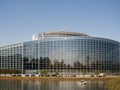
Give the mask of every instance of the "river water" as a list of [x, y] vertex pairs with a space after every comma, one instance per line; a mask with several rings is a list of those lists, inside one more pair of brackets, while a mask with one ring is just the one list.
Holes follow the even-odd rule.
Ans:
[[107, 90], [105, 87], [105, 83], [104, 81], [96, 80], [88, 80], [86, 85], [82, 85], [78, 83], [81, 81], [75, 80], [0, 80], [0, 90]]

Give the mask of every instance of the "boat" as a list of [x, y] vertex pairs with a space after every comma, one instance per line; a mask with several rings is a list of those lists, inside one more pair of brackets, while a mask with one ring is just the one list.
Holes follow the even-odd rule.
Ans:
[[82, 80], [77, 84], [86, 85], [87, 83], [87, 82], [83, 80]]

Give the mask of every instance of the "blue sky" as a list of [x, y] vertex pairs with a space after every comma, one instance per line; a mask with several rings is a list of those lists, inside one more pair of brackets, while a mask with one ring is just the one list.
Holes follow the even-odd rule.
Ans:
[[120, 41], [120, 0], [0, 0], [0, 46], [16, 43], [28, 41], [32, 40], [31, 39], [32, 34], [34, 34], [40, 32], [55, 31], [63, 29], [66, 31], [80, 32], [88, 34], [92, 36], [99, 37], [109, 38], [115, 40]]

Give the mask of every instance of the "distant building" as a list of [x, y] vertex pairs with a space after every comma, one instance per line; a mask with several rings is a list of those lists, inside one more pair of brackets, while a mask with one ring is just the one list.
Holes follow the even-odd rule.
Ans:
[[0, 47], [0, 69], [13, 70], [21, 70], [22, 74], [28, 73], [29, 74], [33, 74], [41, 73], [38, 71], [45, 69], [47, 69], [50, 73], [54, 73], [57, 69], [61, 75], [78, 75], [85, 71], [88, 73], [94, 73], [95, 70], [99, 70], [102, 73], [107, 73], [108, 71], [112, 73], [120, 72], [120, 42], [108, 39], [95, 37], [92, 37], [88, 35], [81, 33], [73, 32], [57, 31], [55, 32], [45, 32], [36, 34], [32, 36], [32, 41], [15, 44], [6, 46]]

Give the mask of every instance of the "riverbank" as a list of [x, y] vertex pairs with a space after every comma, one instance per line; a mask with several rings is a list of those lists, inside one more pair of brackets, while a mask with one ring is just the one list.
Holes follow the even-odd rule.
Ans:
[[8, 77], [2, 76], [0, 76], [0, 80], [78, 80], [82, 79], [87, 80], [104, 80], [115, 79], [117, 79], [115, 78], [120, 79], [120, 76], [113, 76], [99, 77], [34, 77], [36, 76], [28, 77], [30, 76], [23, 77], [19, 76], [11, 77], [6, 76]]

